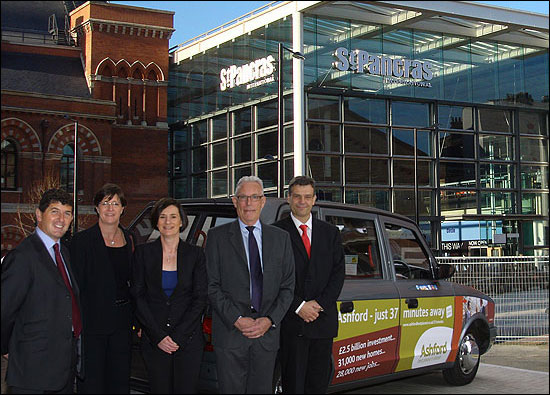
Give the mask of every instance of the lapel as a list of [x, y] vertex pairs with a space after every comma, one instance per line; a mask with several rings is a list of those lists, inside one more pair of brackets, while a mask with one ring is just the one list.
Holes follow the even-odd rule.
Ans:
[[161, 291], [160, 293], [166, 297], [166, 295], [162, 288], [162, 270], [163, 256], [162, 245], [160, 237], [153, 242], [152, 241], [151, 250], [151, 254], [152, 256], [150, 260], [150, 270], [145, 273], [151, 273], [152, 277], [152, 282], [156, 288], [160, 289]]
[[[38, 261], [42, 264], [55, 280], [65, 288], [65, 284], [57, 268], [56, 263], [52, 259], [46, 247], [40, 238], [37, 233], [33, 233], [30, 237], [30, 241], [32, 242], [33, 246], [38, 257]], [[72, 282], [74, 277], [72, 277], [71, 280]], [[65, 254], [63, 257], [65, 258]]]
[[73, 292], [73, 293], [78, 300], [79, 295], [79, 291], [78, 282], [76, 281], [76, 277], [73, 270], [72, 271], [72, 266], [70, 260], [70, 256], [68, 248], [60, 242], [61, 248], [61, 253], [66, 265], [69, 275], [71, 281], [71, 285]]
[[[108, 255], [107, 246], [106, 246], [98, 223], [96, 223], [93, 228], [92, 235], [92, 251], [95, 256], [96, 254], [94, 261], [103, 267], [99, 270], [113, 270], [112, 265], [108, 264], [110, 261]], [[113, 279], [114, 277], [114, 271], [113, 273]]]
[[239, 224], [238, 219], [229, 225], [229, 241], [233, 246], [237, 253], [241, 261], [245, 266], [248, 271], [248, 265], [247, 261], [245, 248], [242, 235]]
[[[303, 262], [307, 263], [309, 259], [303, 242], [300, 233], [296, 227], [290, 215], [284, 219], [282, 223], [285, 229], [290, 235], [291, 240], [294, 245], [294, 248], [298, 250], [302, 256]], [[312, 248], [313, 250], [313, 245]]]
[[175, 288], [173, 292], [169, 298], [173, 298], [175, 294], [179, 292], [180, 288], [183, 287], [185, 273], [191, 264], [191, 260], [187, 260], [186, 258], [188, 254], [187, 247], [184, 242], [180, 239], [177, 250], [177, 283]]

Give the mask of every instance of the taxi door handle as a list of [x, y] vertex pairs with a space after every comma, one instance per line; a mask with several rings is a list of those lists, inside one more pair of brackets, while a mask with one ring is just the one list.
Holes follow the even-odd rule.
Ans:
[[414, 298], [410, 299], [406, 299], [405, 302], [409, 308], [418, 308], [418, 299]]
[[342, 302], [340, 306], [340, 311], [342, 314], [351, 313], [354, 309], [354, 305], [352, 301], [347, 301], [349, 302]]

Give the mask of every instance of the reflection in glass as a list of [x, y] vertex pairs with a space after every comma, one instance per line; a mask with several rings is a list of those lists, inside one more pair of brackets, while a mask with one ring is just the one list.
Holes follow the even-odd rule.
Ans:
[[227, 164], [227, 144], [224, 140], [224, 142], [212, 145], [212, 167], [215, 168], [228, 165]]
[[479, 135], [479, 155], [480, 159], [512, 160], [514, 159], [514, 139], [511, 137], [500, 135]]
[[339, 125], [317, 124], [307, 123], [307, 135], [306, 139], [307, 143], [307, 150], [311, 151], [328, 152], [340, 152], [340, 135], [339, 131], [340, 127]]
[[388, 154], [388, 128], [363, 127], [344, 125], [344, 145], [346, 153], [358, 153], [381, 154]]
[[182, 198], [186, 198], [190, 197], [189, 195], [187, 178], [185, 177], [183, 178], [174, 179], [173, 184], [173, 194], [174, 198], [178, 199]]
[[520, 137], [520, 159], [523, 161], [527, 161], [548, 162], [548, 139], [534, 139], [530, 138]]
[[277, 130], [272, 132], [257, 134], [257, 159], [261, 159], [263, 158], [270, 159], [278, 156], [278, 147]]
[[277, 125], [278, 120], [278, 116], [277, 101], [271, 101], [258, 104], [256, 111], [257, 111], [257, 129], [261, 129], [268, 126], [272, 126]]
[[549, 189], [549, 170], [548, 166], [531, 165], [533, 166], [521, 166], [521, 189]]
[[388, 174], [388, 161], [385, 159], [355, 158], [345, 157], [346, 165], [345, 169], [346, 180], [346, 184], [358, 184], [381, 185], [389, 185]]
[[346, 203], [351, 204], [358, 204], [381, 209], [386, 210], [390, 210], [389, 201], [389, 191], [386, 189], [372, 189], [346, 188], [345, 195]]
[[227, 195], [227, 170], [212, 172], [212, 196]]
[[441, 202], [441, 215], [448, 217], [457, 216], [463, 214], [477, 214], [477, 205], [476, 192], [474, 191], [463, 190], [459, 191], [449, 190], [440, 190]]
[[484, 108], [478, 108], [479, 124], [479, 131], [511, 132], [512, 132], [512, 115], [511, 111], [507, 110], [494, 109]]
[[454, 106], [440, 105], [438, 108], [438, 119], [439, 127], [443, 129], [452, 129], [473, 130], [474, 126], [473, 115], [473, 108], [471, 107]]
[[192, 150], [191, 155], [192, 153], [192, 171], [195, 172], [199, 172], [204, 171], [206, 170], [207, 160], [207, 151], [206, 147], [203, 146]]
[[306, 155], [308, 170], [310, 172], [310, 176], [318, 182], [341, 183], [340, 168], [340, 160], [338, 157], [324, 156]]
[[480, 196], [481, 202], [481, 213], [484, 214], [497, 215], [511, 213], [516, 213], [516, 197], [515, 193], [509, 192], [486, 192], [482, 191]]
[[212, 118], [212, 140], [216, 140], [218, 139], [227, 137], [227, 119], [225, 113], [224, 115]]
[[466, 186], [475, 188], [476, 184], [475, 163], [446, 162], [442, 161], [440, 164], [440, 169], [439, 173], [440, 179], [440, 187], [462, 187]]
[[291, 125], [284, 128], [284, 153], [290, 153], [294, 152], [294, 133], [293, 126]]
[[234, 158], [234, 163], [238, 163], [247, 162], [251, 160], [251, 137], [244, 137], [246, 138], [237, 139], [233, 140], [234, 148], [233, 152]]
[[425, 103], [415, 103], [399, 101], [392, 101], [392, 107], [391, 111], [392, 117], [392, 125], [424, 127], [430, 126], [429, 117], [429, 106]]
[[321, 186], [322, 187], [316, 187], [317, 193], [317, 200], [331, 201], [336, 202], [342, 202], [342, 195], [341, 188], [333, 188]]
[[495, 188], [499, 189], [506, 188], [515, 188], [515, 167], [512, 165], [489, 163], [480, 163], [480, 188]]
[[278, 175], [277, 162], [272, 162], [258, 165], [257, 171], [258, 177], [262, 179], [265, 188], [277, 187], [278, 183]]
[[543, 135], [547, 135], [546, 121], [546, 117], [544, 113], [530, 112], [519, 112], [519, 130], [521, 134]]
[[392, 131], [392, 139], [393, 155], [401, 155], [414, 156], [414, 130], [410, 129], [397, 129], [393, 128]]
[[525, 214], [548, 215], [549, 211], [549, 204], [548, 193], [540, 192], [542, 193], [527, 192], [529, 193], [522, 193], [522, 213]]
[[207, 121], [199, 121], [201, 122], [197, 122], [190, 125], [192, 138], [192, 145], [195, 146], [199, 145], [206, 142], [207, 130]]
[[188, 145], [188, 135], [186, 127], [185, 129], [181, 130], [175, 130], [173, 133], [174, 137], [174, 141], [173, 150], [175, 151], [179, 150], [186, 149]]
[[[400, 214], [411, 217], [415, 217], [416, 213], [415, 206], [414, 190], [394, 189], [393, 193], [394, 195], [394, 202], [393, 211]], [[419, 214], [421, 216], [429, 216], [433, 212], [431, 208], [432, 204], [431, 191], [419, 190], [418, 202]]]
[[387, 124], [386, 106], [386, 102], [383, 100], [355, 97], [344, 97], [344, 122], [359, 122], [381, 124]]
[[440, 157], [465, 158], [474, 158], [474, 134], [458, 133], [440, 132]]
[[[414, 186], [415, 181], [414, 168], [414, 160], [403, 160], [393, 159], [393, 185], [409, 185]], [[433, 180], [432, 161], [417, 161], [417, 175], [416, 179], [419, 186], [433, 186]]]
[[249, 107], [244, 109], [233, 112], [233, 135], [236, 135], [249, 132], [251, 131], [251, 107]]
[[317, 119], [338, 120], [340, 119], [339, 114], [339, 101], [338, 97], [320, 96], [314, 96], [310, 95], [308, 98], [308, 119]]
[[202, 173], [202, 174], [192, 176], [192, 197], [195, 198], [207, 197], [207, 180], [206, 173]]
[[285, 178], [284, 182], [286, 186], [294, 176], [294, 158], [284, 159], [284, 170]]
[[175, 176], [179, 176], [187, 174], [188, 171], [187, 166], [187, 151], [183, 151], [185, 152], [176, 152], [173, 157], [174, 159], [174, 174]]

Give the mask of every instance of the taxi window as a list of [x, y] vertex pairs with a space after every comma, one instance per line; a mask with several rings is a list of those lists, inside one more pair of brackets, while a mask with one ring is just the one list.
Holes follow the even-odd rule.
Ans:
[[406, 279], [431, 278], [431, 270], [429, 257], [424, 250], [421, 243], [418, 239], [416, 234], [410, 229], [399, 225], [386, 223], [385, 228], [390, 248], [392, 259], [396, 273], [397, 279]]
[[341, 234], [345, 257], [345, 272], [347, 278], [367, 277], [368, 278], [382, 278], [381, 263], [379, 252], [379, 246], [374, 221], [360, 218], [356, 218], [340, 215], [326, 215], [325, 220], [334, 225], [340, 230]]
[[209, 229], [213, 227], [222, 225], [226, 223], [234, 221], [236, 217], [236, 214], [231, 214], [210, 214], [206, 215], [205, 219], [201, 227], [195, 232], [195, 236], [193, 240], [193, 244], [204, 248], [206, 245], [207, 236]]

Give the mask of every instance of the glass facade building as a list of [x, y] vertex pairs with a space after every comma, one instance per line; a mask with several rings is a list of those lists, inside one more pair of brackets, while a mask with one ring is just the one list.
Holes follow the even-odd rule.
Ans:
[[[298, 1], [269, 5], [234, 24], [181, 46], [171, 53], [168, 101], [172, 195], [178, 198], [231, 196], [239, 177], [253, 174], [263, 179], [267, 196], [285, 196], [288, 181], [295, 175], [306, 174], [317, 180], [319, 199], [372, 206], [409, 216], [419, 222], [434, 250], [451, 255], [549, 255], [549, 150], [548, 113], [549, 83], [548, 16], [460, 2], [444, 2], [414, 9], [373, 2], [320, 2], [302, 7]], [[279, 43], [304, 55], [306, 60], [294, 59], [290, 50], [283, 50], [280, 63], [277, 52]], [[283, 109], [279, 120], [278, 91], [283, 91]], [[284, 80], [280, 88], [276, 74], [281, 66]]]

